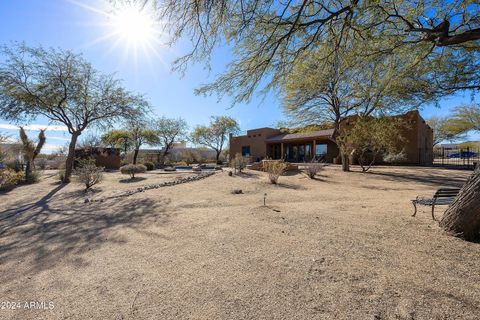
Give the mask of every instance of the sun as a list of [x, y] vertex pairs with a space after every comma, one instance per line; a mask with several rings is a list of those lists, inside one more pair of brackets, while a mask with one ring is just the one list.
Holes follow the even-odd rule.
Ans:
[[168, 40], [168, 36], [164, 31], [166, 26], [155, 14], [155, 1], [135, 0], [119, 0], [107, 3], [98, 1], [98, 5], [88, 5], [83, 2], [76, 0], [67, 0], [70, 2], [97, 15], [99, 20], [92, 25], [101, 26], [103, 30], [99, 36], [84, 46], [89, 47], [101, 43], [108, 43], [108, 48], [104, 54], [113, 54], [117, 55], [119, 48], [123, 53], [124, 59], [135, 63], [153, 58], [158, 60], [162, 60], [161, 49], [167, 47]]
[[145, 9], [143, 9], [139, 6], [131, 4], [126, 4], [116, 9], [111, 15], [111, 20], [110, 24], [115, 35], [127, 43], [127, 45], [145, 45], [157, 39], [158, 33], [158, 25], [152, 15]]

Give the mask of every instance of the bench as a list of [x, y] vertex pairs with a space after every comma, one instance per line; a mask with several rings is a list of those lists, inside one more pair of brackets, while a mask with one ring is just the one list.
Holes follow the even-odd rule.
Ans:
[[432, 206], [432, 219], [435, 220], [434, 211], [436, 205], [448, 205], [452, 203], [459, 192], [461, 188], [440, 188], [434, 193], [433, 198], [429, 198], [421, 197], [417, 196], [415, 200], [411, 200], [414, 207], [414, 212], [412, 216], [414, 217], [417, 212], [417, 205]]

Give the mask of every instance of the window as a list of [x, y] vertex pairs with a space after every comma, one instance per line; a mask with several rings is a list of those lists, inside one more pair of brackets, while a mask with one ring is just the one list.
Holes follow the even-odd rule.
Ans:
[[250, 156], [250, 146], [242, 146], [242, 156]]
[[315, 155], [318, 156], [326, 155], [327, 153], [327, 144], [317, 144], [316, 146]]

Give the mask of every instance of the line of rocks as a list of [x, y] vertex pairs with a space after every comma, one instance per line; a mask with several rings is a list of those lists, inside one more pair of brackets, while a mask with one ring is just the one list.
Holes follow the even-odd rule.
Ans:
[[90, 199], [86, 198], [84, 201], [85, 203], [94, 202], [102, 202], [108, 199], [112, 199], [131, 196], [131, 195], [142, 192], [152, 189], [156, 189], [164, 187], [172, 186], [185, 183], [196, 181], [206, 178], [215, 174], [217, 172], [213, 171], [214, 172], [202, 172], [197, 175], [193, 176], [182, 177], [175, 180], [156, 184], [152, 184], [141, 187], [124, 192], [113, 196], [96, 199]]

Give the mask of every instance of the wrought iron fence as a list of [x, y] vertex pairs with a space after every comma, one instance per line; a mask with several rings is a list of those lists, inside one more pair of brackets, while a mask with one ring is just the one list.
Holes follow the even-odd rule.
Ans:
[[476, 163], [480, 163], [480, 148], [457, 148], [455, 149], [442, 147], [440, 148], [434, 148], [434, 165], [438, 166], [471, 169], [473, 170]]

